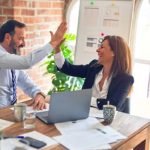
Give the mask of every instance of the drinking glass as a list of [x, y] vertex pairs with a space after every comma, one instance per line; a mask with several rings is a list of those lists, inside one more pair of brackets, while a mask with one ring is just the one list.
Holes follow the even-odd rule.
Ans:
[[34, 111], [30, 112], [26, 112], [25, 116], [24, 125], [24, 129], [31, 129], [35, 128], [36, 112]]

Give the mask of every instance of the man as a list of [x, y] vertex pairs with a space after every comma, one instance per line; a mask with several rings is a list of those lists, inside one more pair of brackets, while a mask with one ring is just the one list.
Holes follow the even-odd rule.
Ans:
[[[51, 31], [51, 41], [47, 44], [41, 48], [33, 51], [28, 55], [26, 56], [21, 56], [15, 55], [19, 53], [20, 49], [21, 48], [25, 46], [25, 40], [24, 42], [25, 34], [25, 24], [22, 23], [15, 20], [8, 20], [7, 22], [3, 24], [0, 28], [0, 77], [1, 75], [0, 82], [0, 108], [12, 105], [16, 102], [15, 96], [16, 85], [17, 85], [24, 90], [23, 91], [31, 97], [33, 98], [33, 107], [37, 109], [44, 109], [45, 107], [45, 97], [42, 93], [40, 89], [36, 86], [26, 73], [19, 69], [25, 69], [29, 68], [41, 60], [50, 53], [63, 38], [63, 36], [66, 30], [66, 24], [65, 22], [61, 23], [54, 35]], [[16, 70], [14, 72], [14, 69], [18, 69]]]

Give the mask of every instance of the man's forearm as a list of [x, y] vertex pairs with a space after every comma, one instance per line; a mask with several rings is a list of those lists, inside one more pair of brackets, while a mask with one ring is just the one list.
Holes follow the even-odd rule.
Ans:
[[27, 69], [29, 68], [40, 61], [50, 53], [53, 49], [51, 45], [50, 44], [46, 44], [46, 45], [39, 49], [34, 50], [29, 54], [26, 56], [20, 56], [12, 54], [6, 53], [8, 52], [2, 51], [0, 49], [0, 68], [5, 69]]

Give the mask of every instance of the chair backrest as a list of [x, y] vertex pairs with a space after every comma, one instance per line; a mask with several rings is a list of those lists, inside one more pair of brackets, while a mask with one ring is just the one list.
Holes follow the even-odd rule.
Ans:
[[126, 113], [130, 113], [130, 98], [126, 98], [124, 103], [123, 104], [121, 108], [122, 112]]

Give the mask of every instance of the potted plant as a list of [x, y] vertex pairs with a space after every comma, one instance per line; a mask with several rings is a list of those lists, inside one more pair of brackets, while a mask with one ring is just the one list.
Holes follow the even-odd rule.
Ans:
[[[49, 90], [48, 94], [50, 95], [54, 92], [71, 91], [77, 90], [81, 89], [84, 81], [84, 79], [76, 77], [69, 76], [65, 74], [58, 71], [54, 60], [54, 52], [52, 52], [47, 58], [47, 59], [44, 64], [44, 66], [45, 64], [47, 69], [46, 74], [50, 74], [52, 77], [52, 85], [53, 85], [52, 89]], [[76, 37], [74, 34], [66, 34], [65, 37], [65, 42], [61, 44], [61, 49], [64, 56], [70, 63], [73, 63], [74, 57], [74, 55], [72, 49], [68, 45], [69, 42], [75, 41]]]

